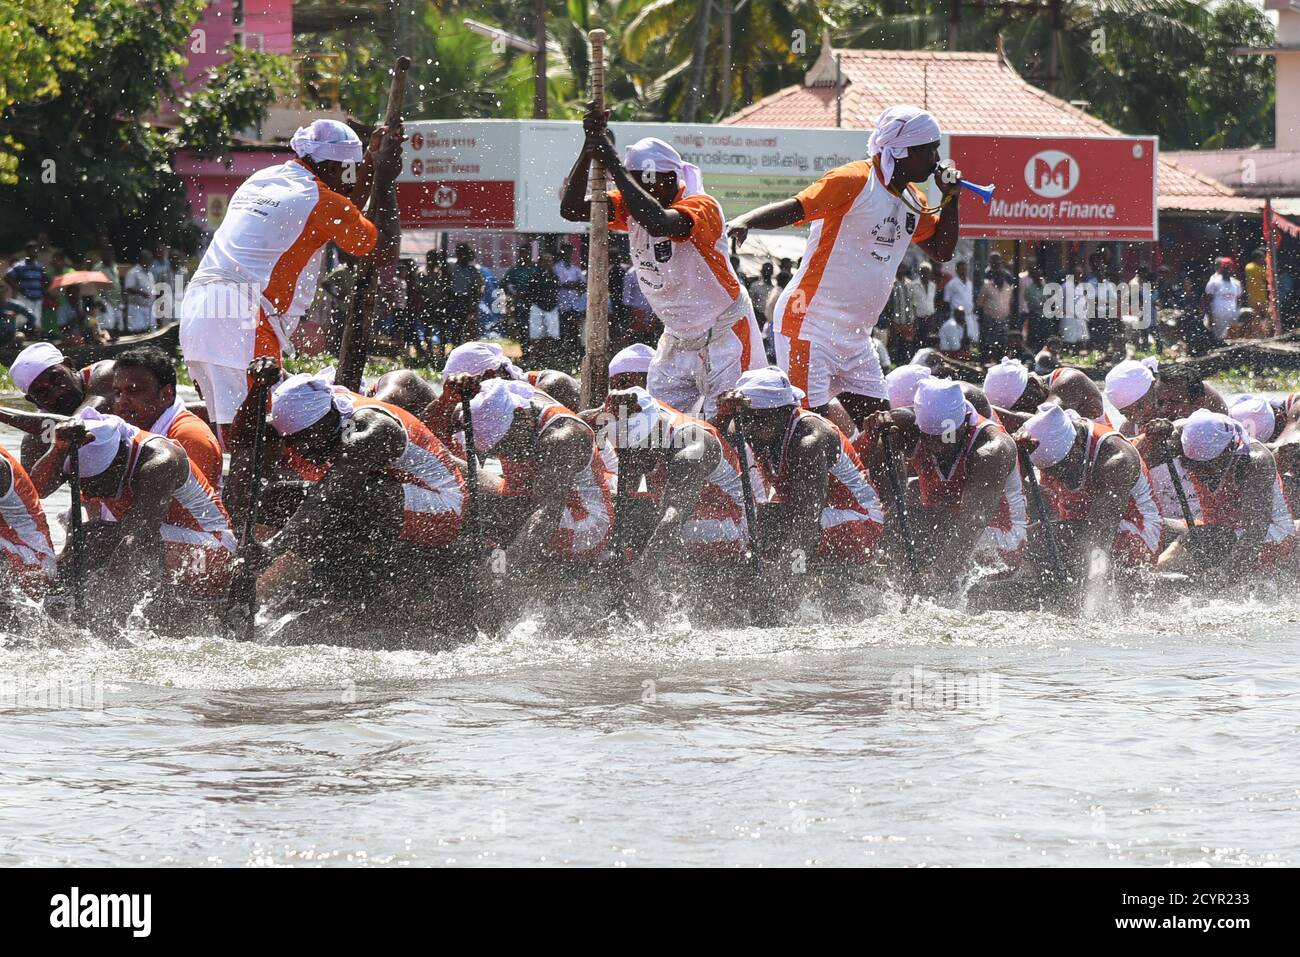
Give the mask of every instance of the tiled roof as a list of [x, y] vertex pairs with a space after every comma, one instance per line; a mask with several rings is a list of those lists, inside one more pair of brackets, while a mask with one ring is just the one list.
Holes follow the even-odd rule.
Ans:
[[[874, 50], [838, 50], [845, 81], [841, 106], [843, 126], [870, 129], [879, 113], [892, 104], [911, 103], [932, 111], [945, 131], [1025, 133], [1048, 135], [1119, 135], [1119, 130], [1025, 81], [995, 53]], [[836, 124], [836, 99], [833, 85], [787, 87], [727, 117], [722, 123], [748, 126], [833, 128]], [[1259, 211], [1261, 202], [1236, 195], [1222, 183], [1160, 155], [1158, 202], [1160, 210], [1221, 213]]]

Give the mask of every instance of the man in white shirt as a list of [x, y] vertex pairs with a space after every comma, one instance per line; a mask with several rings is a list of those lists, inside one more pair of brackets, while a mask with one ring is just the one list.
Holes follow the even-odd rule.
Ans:
[[918, 334], [922, 343], [936, 333], [934, 317], [936, 296], [938, 289], [933, 277], [933, 268], [928, 261], [923, 261], [918, 268], [919, 278], [915, 280], [908, 279], [912, 295], [914, 312], [918, 328]]
[[[728, 233], [739, 247], [751, 228], [778, 229], [797, 224], [811, 224], [808, 243], [801, 265], [778, 299], [772, 318], [778, 364], [806, 395], [805, 405], [824, 414], [836, 397], [858, 424], [870, 414], [888, 409], [887, 390], [871, 334], [894, 289], [897, 271], [912, 243], [940, 262], [952, 258], [959, 227], [957, 192], [961, 173], [951, 167], [940, 169], [940, 127], [930, 112], [903, 104], [885, 110], [875, 122], [864, 159], [839, 166], [791, 198], [746, 213], [729, 224]], [[916, 184], [932, 177], [945, 199], [940, 212], [930, 208]]]
[[155, 279], [151, 268], [153, 261], [152, 252], [146, 248], [141, 248], [138, 262], [128, 272], [123, 283], [123, 297], [125, 304], [125, 314], [124, 331], [129, 334], [148, 332], [156, 328], [156, 320], [153, 313], [155, 298]]
[[950, 316], [956, 315], [957, 309], [962, 309], [965, 317], [966, 333], [972, 343], [978, 343], [980, 334], [978, 320], [975, 314], [974, 303], [973, 285], [968, 276], [968, 262], [959, 260], [955, 265], [956, 275], [943, 287], [943, 298]]
[[963, 326], [961, 321], [963, 314], [959, 311], [955, 311], [942, 325], [939, 331], [939, 351], [948, 355], [953, 355], [962, 351], [963, 343]]
[[1223, 341], [1231, 326], [1237, 323], [1242, 287], [1240, 281], [1231, 274], [1234, 264], [1230, 257], [1222, 257], [1217, 260], [1218, 270], [1207, 283], [1205, 291], [1211, 330], [1216, 339]]

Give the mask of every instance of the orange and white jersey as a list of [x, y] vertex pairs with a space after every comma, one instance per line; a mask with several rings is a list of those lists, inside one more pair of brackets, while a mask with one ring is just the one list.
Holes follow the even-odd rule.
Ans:
[[796, 407], [781, 443], [778, 462], [771, 463], [758, 456], [754, 457], [763, 476], [765, 500], [774, 503], [790, 502], [798, 493], [791, 485], [787, 453], [799, 422], [809, 418], [822, 422], [834, 430], [840, 441], [840, 451], [827, 476], [826, 498], [821, 517], [822, 534], [816, 556], [852, 563], [863, 563], [870, 558], [883, 531], [884, 517], [878, 494], [859, 455], [842, 431], [827, 419], [809, 410]]
[[9, 486], [0, 496], [0, 553], [8, 567], [8, 576], [25, 591], [35, 592], [54, 579], [56, 572], [56, 560], [46, 517], [39, 497], [27, 472], [11, 454], [0, 447], [0, 457], [9, 467], [11, 478]]
[[[918, 495], [922, 508], [951, 513], [960, 513], [965, 486], [968, 480], [967, 465], [979, 437], [986, 428], [1006, 432], [999, 422], [982, 416], [972, 410], [968, 415], [969, 434], [966, 445], [946, 476], [933, 456], [923, 455], [919, 450], [911, 456], [909, 463], [918, 481]], [[996, 554], [1001, 561], [1013, 567], [1019, 566], [1027, 539], [1028, 510], [1018, 461], [1005, 480], [1002, 497], [991, 521], [977, 540], [974, 551], [977, 558]]]
[[[266, 317], [301, 317], [315, 296], [324, 245], [330, 241], [350, 255], [365, 255], [376, 245], [377, 229], [348, 198], [331, 190], [297, 159], [253, 173], [233, 194], [226, 212], [186, 290], [187, 307], [182, 309], [182, 350], [186, 359], [242, 368], [252, 359], [253, 324], [259, 307]], [[213, 285], [238, 286], [244, 294], [216, 302], [202, 287]]]
[[[405, 448], [394, 461], [382, 470], [383, 475], [401, 484], [404, 498], [403, 523], [400, 539], [431, 547], [445, 546], [457, 537], [463, 525], [467, 492], [464, 478], [447, 449], [425, 425], [405, 409], [346, 390], [340, 390], [350, 398], [354, 410], [364, 408], [376, 409], [395, 419], [403, 428], [406, 438]], [[307, 481], [320, 481], [334, 462], [312, 463], [285, 446], [284, 460], [290, 469]]]
[[[888, 301], [900, 264], [910, 244], [923, 242], [934, 234], [938, 218], [910, 210], [890, 191], [870, 160], [859, 160], [834, 169], [796, 195], [805, 212], [800, 224], [811, 223], [808, 243], [800, 266], [777, 300], [774, 317], [776, 331], [794, 339], [803, 339], [831, 347], [866, 341]], [[908, 185], [918, 203], [925, 197], [912, 185]]]
[[[206, 595], [223, 594], [229, 582], [229, 563], [233, 559], [237, 544], [230, 526], [230, 519], [218, 495], [193, 462], [188, 462], [189, 476], [173, 493], [160, 532], [163, 543], [165, 568], [174, 581], [183, 583], [197, 593]], [[138, 468], [140, 452], [152, 441], [167, 441], [164, 437], [137, 429], [132, 436], [127, 466], [119, 493], [113, 498], [90, 497], [83, 493], [82, 500], [90, 514], [106, 522], [122, 521], [132, 506], [134, 498], [132, 485]]]
[[[732, 446], [711, 423], [682, 413], [659, 401], [652, 400], [659, 411], [660, 427], [655, 435], [662, 448], [684, 448], [685, 438], [679, 434], [685, 429], [697, 429], [710, 435], [720, 444], [721, 456], [718, 464], [707, 477], [696, 507], [681, 527], [681, 537], [684, 544], [694, 552], [713, 557], [739, 558], [748, 544], [749, 532], [745, 514], [740, 460]], [[666, 463], [662, 460], [647, 477], [648, 495], [660, 502], [666, 490], [668, 477]]]
[[742, 287], [731, 265], [725, 235], [725, 219], [722, 208], [716, 199], [703, 193], [683, 196], [683, 186], [671, 207], [689, 218], [692, 223], [691, 233], [684, 237], [654, 237], [630, 215], [619, 191], [609, 191], [610, 228], [628, 232], [631, 260], [644, 295], [667, 332], [679, 339], [690, 340], [704, 335], [718, 322], [741, 294]]
[[[1243, 443], [1216, 488], [1184, 466], [1181, 456], [1176, 456], [1172, 467], [1176, 468], [1195, 524], [1231, 528], [1240, 536], [1245, 529], [1246, 522], [1241, 503], [1241, 489], [1237, 479], [1237, 470], [1241, 462], [1249, 453], [1248, 447]], [[1296, 544], [1295, 524], [1285, 496], [1282, 480], [1279, 474], [1272, 490], [1270, 526], [1259, 555], [1252, 558], [1258, 567], [1272, 568], [1294, 551]], [[1151, 471], [1160, 511], [1166, 518], [1184, 519], [1169, 470], [1170, 463], [1163, 463]]]
[[[575, 559], [597, 558], [604, 550], [613, 527], [614, 512], [611, 492], [613, 478], [592, 433], [590, 460], [574, 473], [572, 487], [559, 523], [547, 546], [556, 557]], [[512, 496], [531, 495], [537, 469], [533, 460], [516, 460], [500, 455], [499, 460], [504, 481], [501, 495]], [[581, 423], [586, 430], [591, 430], [577, 415], [539, 391], [532, 402], [539, 413], [536, 434], [537, 439], [560, 421], [571, 420]]]
[[[1143, 460], [1113, 541], [1112, 556], [1117, 563], [1130, 566], [1153, 564], [1160, 552], [1163, 524], [1159, 507], [1155, 499], [1149, 471]], [[1091, 422], [1088, 435], [1083, 477], [1078, 486], [1072, 488], [1049, 472], [1038, 470], [1041, 488], [1046, 502], [1061, 521], [1083, 521], [1088, 518], [1096, 491], [1095, 480], [1095, 467], [1102, 445], [1107, 441], [1129, 442], [1107, 422]]]

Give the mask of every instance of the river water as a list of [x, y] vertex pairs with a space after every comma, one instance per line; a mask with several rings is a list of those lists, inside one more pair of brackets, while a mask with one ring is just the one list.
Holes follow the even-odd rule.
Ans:
[[679, 621], [658, 631], [552, 637], [527, 620], [505, 634], [439, 653], [248, 645], [206, 635], [180, 639], [51, 628], [32, 618], [0, 639], [0, 865], [799, 865], [1260, 865], [1300, 863], [1300, 599], [1264, 589], [1230, 599], [1183, 598], [1124, 617], [1106, 605], [1084, 621], [1031, 614], [978, 614], [924, 605], [902, 615], [897, 598], [862, 623], [826, 624], [812, 610], [798, 628], [709, 631]]

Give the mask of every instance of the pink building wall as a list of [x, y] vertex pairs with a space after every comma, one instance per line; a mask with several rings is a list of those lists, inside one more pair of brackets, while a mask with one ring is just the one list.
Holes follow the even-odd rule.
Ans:
[[[209, 69], [229, 59], [228, 49], [238, 32], [244, 34], [244, 44], [268, 53], [288, 54], [293, 52], [293, 0], [245, 0], [239, 5], [236, 0], [210, 0], [191, 34], [187, 51], [189, 63], [186, 69], [186, 85], [193, 85]], [[242, 22], [237, 24], [235, 18], [236, 6], [242, 6]]]

